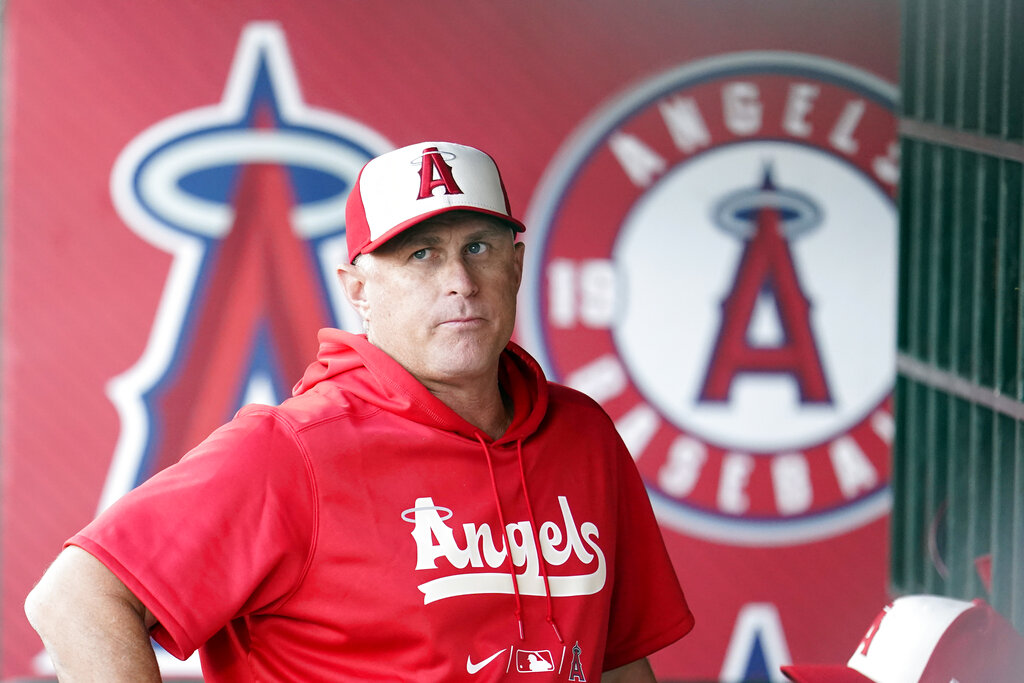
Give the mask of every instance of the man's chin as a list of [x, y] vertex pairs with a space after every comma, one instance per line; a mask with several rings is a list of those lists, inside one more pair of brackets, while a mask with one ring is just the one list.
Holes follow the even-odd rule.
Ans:
[[499, 356], [508, 342], [501, 343], [491, 332], [487, 334], [466, 333], [437, 335], [417, 345], [406, 344], [401, 348], [392, 349], [380, 347], [424, 384], [438, 383], [455, 384], [482, 379], [495, 380]]
[[432, 370], [442, 376], [448, 376], [454, 379], [469, 379], [482, 376], [493, 377], [496, 371], [499, 357], [504, 345], [496, 348], [493, 342], [487, 345], [459, 343], [453, 343], [440, 352], [433, 355], [429, 363]]

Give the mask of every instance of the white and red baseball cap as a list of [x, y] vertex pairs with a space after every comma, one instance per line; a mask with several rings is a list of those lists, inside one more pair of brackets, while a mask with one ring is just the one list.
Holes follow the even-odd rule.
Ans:
[[798, 683], [1019, 683], [1024, 680], [1024, 638], [984, 600], [965, 601], [930, 595], [913, 595], [899, 598], [884, 608], [875, 619], [846, 665], [797, 665], [781, 667], [782, 672]]
[[452, 210], [467, 210], [498, 217], [519, 233], [525, 229], [523, 223], [512, 216], [508, 197], [496, 163], [488, 154], [476, 148], [451, 142], [423, 142], [397, 149], [372, 159], [362, 169], [348, 199], [346, 209], [346, 238], [350, 262], [363, 253], [369, 253], [398, 234], [426, 219]]

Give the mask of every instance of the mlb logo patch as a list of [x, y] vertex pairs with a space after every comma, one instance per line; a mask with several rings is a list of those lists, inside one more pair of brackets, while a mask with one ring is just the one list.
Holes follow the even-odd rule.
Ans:
[[554, 670], [554, 663], [550, 651], [546, 650], [518, 650], [516, 654], [516, 671], [519, 673], [531, 673], [550, 672]]

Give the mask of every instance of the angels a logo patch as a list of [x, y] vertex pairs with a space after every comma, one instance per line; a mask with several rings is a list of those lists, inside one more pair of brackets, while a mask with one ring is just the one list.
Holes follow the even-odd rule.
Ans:
[[543, 179], [527, 217], [531, 250], [521, 298], [520, 335], [554, 380], [582, 389], [600, 402], [616, 422], [643, 475], [662, 523], [696, 536], [731, 544], [777, 545], [830, 537], [884, 515], [889, 506], [888, 472], [892, 427], [890, 397], [894, 379], [897, 221], [894, 197], [898, 171], [894, 87], [846, 64], [799, 54], [758, 52], [730, 55], [697, 62], [652, 78], [601, 108], [568, 142]]

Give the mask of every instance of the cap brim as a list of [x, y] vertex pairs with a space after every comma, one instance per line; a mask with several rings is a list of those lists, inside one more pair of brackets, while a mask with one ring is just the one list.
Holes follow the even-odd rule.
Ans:
[[796, 666], [780, 666], [781, 671], [791, 680], [797, 683], [874, 683], [871, 679], [854, 670], [842, 665], [800, 665]]
[[438, 208], [432, 211], [425, 212], [409, 219], [395, 226], [376, 239], [368, 243], [357, 252], [354, 256], [350, 255], [350, 263], [357, 255], [365, 253], [371, 253], [398, 235], [429, 219], [449, 212], [460, 211], [485, 215], [495, 218], [506, 224], [513, 232], [520, 233], [526, 230], [525, 225], [519, 220], [504, 214], [470, 206], [453, 205]]

